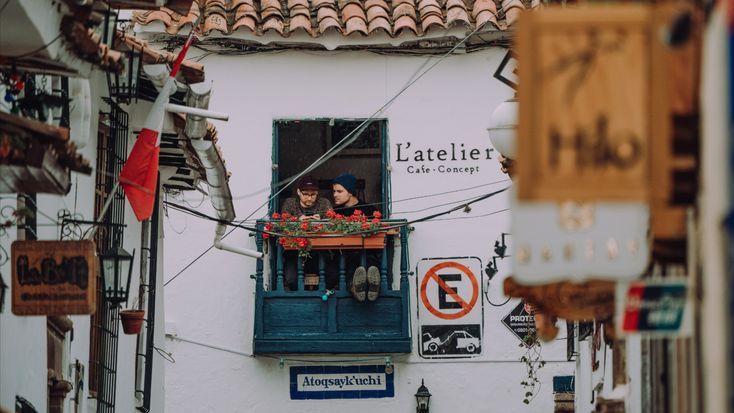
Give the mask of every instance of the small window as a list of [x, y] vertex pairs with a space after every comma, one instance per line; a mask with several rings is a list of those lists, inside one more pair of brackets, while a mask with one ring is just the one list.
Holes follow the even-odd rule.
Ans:
[[[352, 143], [338, 152], [309, 173], [318, 181], [320, 195], [333, 202], [331, 180], [344, 173], [349, 173], [357, 177], [356, 196], [361, 200], [376, 207], [385, 217], [389, 217], [389, 186], [386, 168], [387, 162], [387, 121], [383, 119], [371, 120]], [[273, 194], [279, 190], [286, 179], [297, 175], [340, 142], [345, 139], [363, 123], [363, 119], [325, 119], [321, 120], [279, 120], [274, 122], [275, 138], [273, 161], [278, 167], [274, 169], [272, 180]], [[273, 199], [270, 208], [271, 212], [280, 211], [280, 207], [287, 197], [295, 196], [295, 184], [291, 184], [288, 188]]]

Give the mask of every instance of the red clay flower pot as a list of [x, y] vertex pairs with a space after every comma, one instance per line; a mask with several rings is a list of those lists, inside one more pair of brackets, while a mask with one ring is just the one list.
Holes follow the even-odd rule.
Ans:
[[127, 334], [136, 335], [140, 333], [143, 325], [145, 313], [143, 310], [123, 310], [119, 313], [124, 333]]

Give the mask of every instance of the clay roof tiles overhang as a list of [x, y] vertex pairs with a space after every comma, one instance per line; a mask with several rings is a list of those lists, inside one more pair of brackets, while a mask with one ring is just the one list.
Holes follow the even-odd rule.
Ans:
[[133, 20], [142, 27], [141, 31], [164, 32], [169, 35], [185, 34], [194, 29], [209, 38], [236, 38], [240, 37], [261, 39], [262, 43], [287, 39], [292, 42], [303, 33], [312, 43], [318, 43], [318, 39], [336, 34], [340, 37], [352, 39], [356, 43], [374, 44], [376, 38], [413, 40], [418, 39], [440, 37], [450, 29], [459, 29], [463, 32], [497, 32], [502, 34], [508, 30], [526, 8], [534, 7], [537, 2], [530, 0], [194, 0], [188, 14], [183, 15], [164, 7], [158, 10], [135, 12]]

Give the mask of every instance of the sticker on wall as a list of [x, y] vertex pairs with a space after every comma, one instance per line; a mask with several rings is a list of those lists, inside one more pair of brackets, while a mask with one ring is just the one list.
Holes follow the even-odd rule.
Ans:
[[502, 323], [522, 342], [531, 347], [537, 342], [531, 338], [535, 335], [535, 328], [534, 317], [525, 310], [524, 303], [520, 302], [509, 314], [502, 319]]
[[690, 305], [688, 284], [686, 278], [667, 278], [642, 280], [630, 283], [618, 283], [616, 295], [616, 306], [617, 320], [622, 320], [617, 327], [617, 333], [621, 336], [632, 334], [638, 334], [649, 337], [662, 336], [690, 336], [690, 320], [686, 321], [686, 315], [690, 315]]
[[292, 400], [354, 399], [386, 398], [394, 397], [394, 373], [387, 374], [385, 365], [360, 365], [358, 366], [296, 366], [290, 367], [290, 395]]
[[481, 354], [482, 348], [483, 325], [482, 278], [482, 263], [478, 257], [461, 257], [459, 258], [429, 258], [420, 260], [417, 265], [418, 316], [420, 337], [419, 350], [420, 357], [434, 359], [475, 357]]

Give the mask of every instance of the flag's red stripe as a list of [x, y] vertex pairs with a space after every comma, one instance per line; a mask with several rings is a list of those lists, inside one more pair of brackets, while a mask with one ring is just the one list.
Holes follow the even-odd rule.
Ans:
[[138, 220], [142, 221], [151, 217], [153, 212], [157, 182], [159, 153], [160, 149], [157, 145], [158, 132], [143, 128], [120, 174], [120, 183]]

